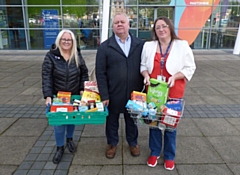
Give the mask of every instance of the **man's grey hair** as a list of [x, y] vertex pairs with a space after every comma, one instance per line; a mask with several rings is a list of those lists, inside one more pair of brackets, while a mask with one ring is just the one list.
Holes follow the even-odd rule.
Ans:
[[[116, 13], [113, 17], [113, 19], [117, 16], [120, 15], [121, 15], [125, 16], [128, 22], [130, 22], [129, 18], [126, 13], [120, 12]], [[112, 20], [112, 24], [113, 26], [113, 22], [114, 20]]]

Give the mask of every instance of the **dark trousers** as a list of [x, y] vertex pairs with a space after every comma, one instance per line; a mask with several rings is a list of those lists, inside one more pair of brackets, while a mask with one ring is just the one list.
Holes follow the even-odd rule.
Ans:
[[[106, 126], [106, 131], [107, 143], [112, 145], [115, 146], [118, 144], [119, 140], [118, 130], [119, 128], [119, 118], [120, 114], [118, 113], [116, 114], [109, 111], [109, 116], [107, 117]], [[125, 114], [124, 112], [125, 127], [126, 139], [130, 147], [131, 146], [136, 146], [137, 144], [138, 133], [138, 129], [133, 120], [127, 112]]]

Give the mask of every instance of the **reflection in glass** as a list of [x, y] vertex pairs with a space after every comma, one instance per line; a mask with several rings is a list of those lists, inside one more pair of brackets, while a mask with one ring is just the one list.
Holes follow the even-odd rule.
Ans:
[[[172, 0], [163, 0], [165, 1], [161, 0], [139, 0], [139, 4], [154, 5], [154, 4], [159, 5], [169, 5], [171, 1]], [[173, 2], [175, 2], [174, 0]]]
[[[30, 28], [42, 28], [44, 24], [45, 20], [44, 20], [44, 16], [51, 19], [56, 18], [58, 19], [58, 23], [59, 27], [62, 27], [62, 23], [60, 7], [56, 6], [57, 7], [41, 7], [37, 6], [39, 7], [28, 7], [27, 10], [28, 14], [25, 17], [27, 21], [27, 27]], [[58, 15], [46, 16], [46, 14], [43, 16], [43, 11], [46, 10], [57, 10]]]
[[28, 30], [30, 38], [29, 36], [29, 48], [32, 49], [44, 49], [44, 31], [42, 30]]
[[14, 0], [8, 1], [10, 0], [1, 0], [0, 3], [0, 5], [22, 5], [22, 4], [21, 0]]
[[60, 5], [60, 0], [26, 0], [28, 6], [29, 5]]
[[5, 7], [7, 8], [2, 8], [0, 11], [1, 14], [3, 14], [2, 19], [2, 20], [4, 24], [0, 24], [2, 25], [6, 25], [2, 27], [15, 28], [24, 28], [23, 16], [22, 9], [21, 7]]
[[92, 28], [99, 27], [99, 16], [100, 16], [99, 12], [99, 8], [98, 6], [94, 7], [89, 7], [85, 6], [87, 7], [63, 7], [63, 20], [64, 28], [87, 28]]
[[65, 5], [99, 5], [100, 2], [98, 2], [103, 0], [62, 0], [62, 4]]
[[1, 37], [2, 41], [0, 44], [0, 49], [16, 49], [14, 50], [21, 49], [26, 49], [26, 48], [25, 31], [20, 29], [15, 29], [11, 30], [0, 30]]

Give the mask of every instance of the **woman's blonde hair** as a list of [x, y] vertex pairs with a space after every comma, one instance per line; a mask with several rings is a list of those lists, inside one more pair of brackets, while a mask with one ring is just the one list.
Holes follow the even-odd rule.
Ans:
[[58, 47], [62, 56], [62, 52], [63, 52], [61, 47], [60, 46], [60, 41], [62, 37], [63, 34], [65, 33], [69, 33], [71, 35], [72, 41], [71, 55], [69, 61], [69, 65], [74, 59], [77, 67], [78, 67], [78, 59], [77, 44], [75, 36], [72, 31], [67, 29], [64, 29], [60, 31], [55, 41], [55, 45], [57, 46], [57, 49]]

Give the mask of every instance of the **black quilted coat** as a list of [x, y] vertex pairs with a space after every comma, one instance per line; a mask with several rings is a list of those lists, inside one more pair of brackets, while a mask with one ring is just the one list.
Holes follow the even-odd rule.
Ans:
[[58, 91], [66, 91], [70, 92], [75, 95], [79, 95], [81, 90], [84, 90], [84, 81], [88, 81], [88, 70], [85, 64], [85, 62], [80, 52], [80, 49], [78, 49], [79, 65], [79, 67], [77, 67], [75, 61], [74, 61], [69, 64], [69, 62], [64, 59], [60, 53], [59, 49], [54, 45], [53, 44], [50, 50], [46, 55], [44, 61], [42, 65], [42, 89], [44, 98], [49, 97], [53, 97], [53, 95], [57, 94]]

